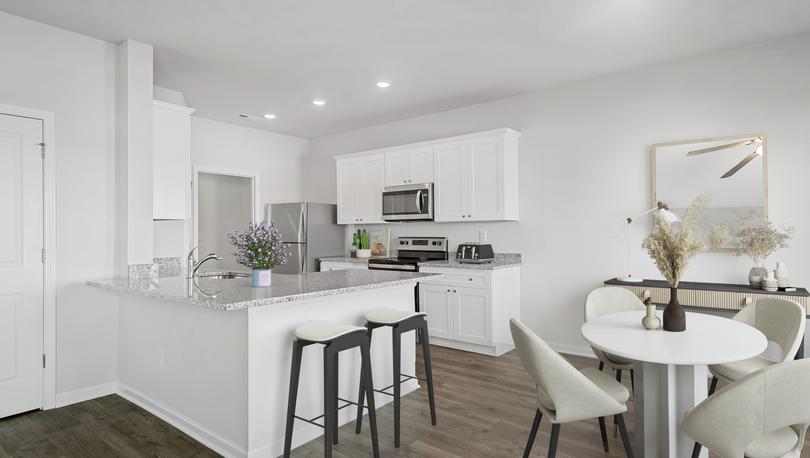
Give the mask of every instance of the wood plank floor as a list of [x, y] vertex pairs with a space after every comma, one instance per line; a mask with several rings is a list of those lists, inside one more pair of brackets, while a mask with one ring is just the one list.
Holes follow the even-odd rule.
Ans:
[[[495, 358], [433, 346], [432, 353], [438, 415], [438, 426], [430, 426], [426, 387], [404, 397], [402, 403], [402, 443], [399, 449], [393, 448], [393, 408], [390, 403], [378, 410], [378, 426], [380, 431], [381, 455], [385, 457], [441, 458], [518, 457], [522, 455], [535, 410], [534, 387], [514, 352]], [[145, 457], [208, 457], [217, 455], [170, 425], [118, 396], [113, 395], [54, 410], [25, 414], [0, 420], [0, 457]], [[562, 424], [557, 456], [563, 458], [588, 458], [625, 457], [621, 441], [608, 425], [610, 453], [603, 453], [597, 420]], [[357, 436], [351, 423], [340, 428], [340, 444], [333, 448], [335, 458], [355, 458], [371, 456], [370, 438], [366, 420], [363, 433]], [[551, 424], [544, 420], [533, 449], [532, 457], [546, 456]], [[322, 439], [316, 439], [293, 451], [293, 457], [323, 457]], [[595, 366], [595, 360], [572, 356], [566, 356], [577, 367]], [[633, 403], [631, 399], [626, 419], [632, 440], [633, 430]], [[810, 456], [807, 446], [801, 457]], [[424, 375], [418, 363], [418, 376]], [[284, 415], [284, 407], [280, 406], [279, 415]], [[625, 377], [625, 384], [629, 385], [629, 377]]]

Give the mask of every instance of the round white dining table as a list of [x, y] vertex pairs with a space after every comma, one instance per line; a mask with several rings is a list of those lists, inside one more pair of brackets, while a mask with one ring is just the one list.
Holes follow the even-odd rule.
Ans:
[[[582, 326], [582, 335], [590, 345], [606, 352], [636, 361], [635, 377], [637, 390], [634, 394], [635, 409], [634, 452], [642, 458], [664, 457], [675, 458], [690, 457], [694, 446], [694, 440], [685, 435], [680, 427], [685, 414], [708, 396], [708, 365], [735, 362], [760, 355], [767, 348], [767, 339], [760, 331], [739, 321], [701, 313], [686, 313], [686, 330], [682, 332], [652, 331], [644, 329], [641, 324], [645, 311], [632, 311], [604, 315], [591, 319]], [[708, 456], [704, 447], [701, 457]]]

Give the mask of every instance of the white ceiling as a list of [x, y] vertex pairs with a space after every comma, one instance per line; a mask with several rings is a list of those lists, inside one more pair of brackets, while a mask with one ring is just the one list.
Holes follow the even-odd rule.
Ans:
[[[793, 34], [810, 28], [810, 1], [799, 0], [343, 0], [0, 0], [0, 10], [115, 43], [129, 37], [155, 46], [155, 84], [183, 92], [199, 116], [305, 137], [312, 137], [449, 109], [527, 92], [563, 82]], [[278, 115], [274, 121], [238, 119], [239, 112], [258, 115], [269, 112]], [[382, 90], [374, 85], [378, 79], [390, 80], [392, 87]], [[316, 107], [310, 103], [316, 97], [327, 99], [326, 107]]]

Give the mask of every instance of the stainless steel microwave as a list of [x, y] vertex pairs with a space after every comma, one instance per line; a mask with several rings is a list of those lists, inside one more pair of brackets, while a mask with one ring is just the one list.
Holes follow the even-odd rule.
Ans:
[[407, 185], [384, 187], [382, 197], [382, 215], [384, 221], [431, 221], [434, 219], [433, 202], [433, 183], [420, 184]]

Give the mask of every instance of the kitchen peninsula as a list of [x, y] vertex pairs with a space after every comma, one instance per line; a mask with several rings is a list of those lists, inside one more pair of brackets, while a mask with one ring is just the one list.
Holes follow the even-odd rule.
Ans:
[[[249, 278], [216, 279], [201, 277], [192, 282], [182, 277], [119, 279], [89, 282], [94, 286], [115, 292], [119, 303], [118, 393], [162, 418], [225, 456], [278, 456], [283, 449], [284, 426], [294, 328], [313, 318], [362, 326], [364, 314], [375, 307], [383, 307], [414, 310], [414, 290], [416, 283], [435, 274], [376, 271], [347, 270], [296, 275], [274, 274], [272, 288], [251, 288]], [[323, 408], [323, 364], [320, 346], [314, 345], [304, 350], [297, 414], [309, 418], [321, 415]], [[371, 350], [374, 386], [381, 387], [392, 384], [390, 332], [376, 331]], [[341, 352], [339, 397], [356, 400], [359, 383], [359, 351]], [[415, 374], [415, 344], [411, 333], [403, 336], [402, 355], [402, 373]], [[295, 426], [294, 447], [323, 434], [320, 428], [298, 421]], [[339, 420], [341, 424], [354, 419], [355, 409], [341, 409]], [[415, 380], [403, 384], [403, 395], [417, 388]], [[387, 395], [376, 397], [378, 407], [391, 401]]]

